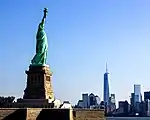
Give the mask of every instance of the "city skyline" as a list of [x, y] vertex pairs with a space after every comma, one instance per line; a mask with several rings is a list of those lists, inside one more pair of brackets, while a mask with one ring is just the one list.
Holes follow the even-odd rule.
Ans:
[[26, 78], [25, 71], [28, 67], [35, 51], [35, 39], [37, 26], [42, 14], [41, 10], [46, 6], [49, 10], [49, 16], [48, 16], [45, 30], [48, 36], [49, 45], [48, 58], [48, 62], [53, 73], [52, 81], [54, 92], [56, 97], [62, 100], [68, 100], [73, 104], [75, 104], [82, 93], [94, 93], [98, 95], [103, 99], [103, 75], [105, 71], [105, 62], [107, 61], [109, 65], [110, 78], [109, 82], [110, 88], [110, 93], [116, 93], [116, 102], [122, 100], [129, 100], [130, 93], [133, 92], [133, 84], [141, 84], [141, 91], [150, 91], [149, 82], [150, 77], [148, 73], [150, 64], [150, 37], [149, 33], [150, 29], [150, 1], [131, 0], [121, 1], [101, 1], [79, 0], [73, 1], [65, 0], [62, 2], [61, 0], [53, 1], [44, 0], [32, 1], [27, 0], [22, 2], [18, 0], [14, 1], [4, 0], [6, 1], [1, 1], [0, 13], [3, 17], [0, 19], [1, 27], [1, 41], [0, 53], [2, 57], [0, 61], [1, 68], [0, 73], [0, 95], [8, 96], [11, 95], [18, 97], [22, 97], [26, 82]]

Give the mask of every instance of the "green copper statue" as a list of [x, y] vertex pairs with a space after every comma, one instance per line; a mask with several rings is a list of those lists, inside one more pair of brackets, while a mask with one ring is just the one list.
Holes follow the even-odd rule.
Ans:
[[46, 64], [47, 57], [48, 47], [48, 43], [46, 34], [44, 30], [44, 25], [47, 13], [48, 12], [46, 8], [44, 10], [44, 15], [40, 24], [39, 25], [36, 37], [36, 53], [32, 60], [31, 61], [31, 65], [38, 66], [45, 66]]

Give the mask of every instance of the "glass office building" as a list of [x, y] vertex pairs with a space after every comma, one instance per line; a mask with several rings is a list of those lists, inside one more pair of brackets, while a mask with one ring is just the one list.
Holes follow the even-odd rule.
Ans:
[[135, 84], [134, 87], [134, 95], [135, 95], [134, 99], [134, 103], [139, 102], [141, 102], [141, 85], [139, 85]]
[[108, 106], [109, 100], [109, 86], [108, 75], [109, 73], [107, 71], [107, 65], [106, 67], [106, 73], [104, 75], [104, 90], [103, 97], [105, 104], [107, 104]]

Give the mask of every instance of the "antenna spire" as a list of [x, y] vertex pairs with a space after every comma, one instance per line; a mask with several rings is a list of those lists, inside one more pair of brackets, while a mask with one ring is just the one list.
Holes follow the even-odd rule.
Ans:
[[107, 62], [106, 63], [106, 73], [108, 73]]

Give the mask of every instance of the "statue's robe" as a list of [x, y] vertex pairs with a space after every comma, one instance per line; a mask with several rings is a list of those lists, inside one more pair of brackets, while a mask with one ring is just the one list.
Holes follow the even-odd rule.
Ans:
[[48, 49], [48, 45], [47, 38], [46, 34], [44, 30], [44, 24], [42, 21], [39, 25], [39, 26], [36, 37], [36, 53], [31, 62], [33, 66], [34, 65], [45, 65], [46, 63]]

